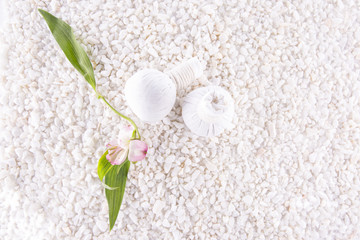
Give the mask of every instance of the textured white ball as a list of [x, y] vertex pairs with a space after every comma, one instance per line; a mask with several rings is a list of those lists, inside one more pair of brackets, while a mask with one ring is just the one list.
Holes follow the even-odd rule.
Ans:
[[182, 108], [182, 116], [187, 127], [194, 133], [200, 136], [217, 136], [225, 129], [229, 129], [233, 127], [232, 120], [234, 113], [234, 102], [229, 93], [219, 86], [210, 86], [198, 88], [191, 92], [185, 97]]
[[157, 70], [151, 69], [143, 69], [132, 76], [126, 83], [124, 92], [127, 103], [133, 112], [143, 121], [150, 123], [155, 123], [165, 117], [171, 110], [174, 105], [176, 98], [176, 85], [169, 77], [169, 76]]

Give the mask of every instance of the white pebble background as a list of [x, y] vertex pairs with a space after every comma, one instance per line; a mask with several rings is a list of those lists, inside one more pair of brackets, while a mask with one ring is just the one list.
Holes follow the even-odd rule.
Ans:
[[[272, 239], [360, 239], [360, 2], [356, 0], [251, 1], [231, 0], [202, 1], [194, 0], [181, 1], [79, 0], [56, 1], [8, 0], [8, 22], [1, 31], [2, 59], [0, 98], [0, 239]], [[69, 23], [93, 62], [99, 91], [119, 110], [135, 120], [150, 148], [146, 160], [131, 166], [123, 203], [114, 230], [108, 232], [108, 211], [104, 191], [97, 177], [97, 161], [104, 151], [106, 142], [118, 135], [121, 119], [97, 99], [91, 88], [67, 61], [36, 8], [45, 9]], [[206, 67], [203, 77], [179, 95], [175, 107], [165, 120], [154, 126], [143, 123], [127, 108], [122, 91], [125, 81], [138, 70], [147, 67], [165, 71], [196, 55]], [[211, 84], [218, 85], [228, 90], [235, 100], [236, 110], [233, 129], [213, 138], [196, 137], [187, 129], [181, 117], [181, 98], [192, 89]]]

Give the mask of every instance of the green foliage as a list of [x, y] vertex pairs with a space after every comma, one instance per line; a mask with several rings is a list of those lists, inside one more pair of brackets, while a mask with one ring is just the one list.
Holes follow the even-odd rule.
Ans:
[[111, 187], [119, 187], [114, 190], [105, 189], [105, 192], [108, 203], [109, 208], [109, 212], [110, 232], [113, 227], [117, 218], [121, 205], [126, 185], [127, 176], [129, 169], [130, 165], [130, 161], [126, 160], [124, 164], [122, 165], [115, 166], [109, 170], [109, 171], [105, 176], [105, 184]]
[[83, 75], [86, 80], [93, 88], [96, 92], [96, 83], [94, 74], [93, 67], [85, 51], [77, 41], [70, 26], [66, 23], [60, 19], [45, 11], [41, 9], [38, 9], [40, 13], [46, 21], [49, 27], [52, 34], [67, 58], [74, 67], [78, 71]]

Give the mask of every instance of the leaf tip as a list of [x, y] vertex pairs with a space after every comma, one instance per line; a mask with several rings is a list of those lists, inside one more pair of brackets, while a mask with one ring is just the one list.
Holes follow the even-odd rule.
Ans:
[[43, 17], [46, 11], [42, 9], [38, 8], [38, 11]]

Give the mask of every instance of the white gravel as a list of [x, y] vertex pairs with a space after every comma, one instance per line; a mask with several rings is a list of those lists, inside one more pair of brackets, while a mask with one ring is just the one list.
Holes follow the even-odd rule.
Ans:
[[[0, 53], [8, 60], [1, 75], [0, 154], [0, 239], [360, 239], [360, 1], [236, 1], [148, 1], [29, 1], [12, 0], [8, 7], [9, 23], [0, 37], [9, 49]], [[154, 127], [138, 121], [125, 104], [122, 89], [126, 80], [139, 69], [151, 67], [164, 71], [195, 55], [206, 65], [205, 76], [194, 87], [215, 84], [224, 87], [232, 94], [236, 105], [235, 128], [217, 137], [207, 139], [194, 136], [185, 126], [181, 117], [180, 99], [167, 119]], [[131, 166], [123, 205], [113, 231], [109, 233], [106, 199], [96, 173], [97, 161], [103, 152], [106, 142], [117, 134], [120, 119], [96, 97], [88, 85], [66, 60], [37, 11], [38, 6], [70, 23], [95, 64], [95, 71], [99, 89], [118, 109], [134, 118], [150, 147], [147, 160]]]

